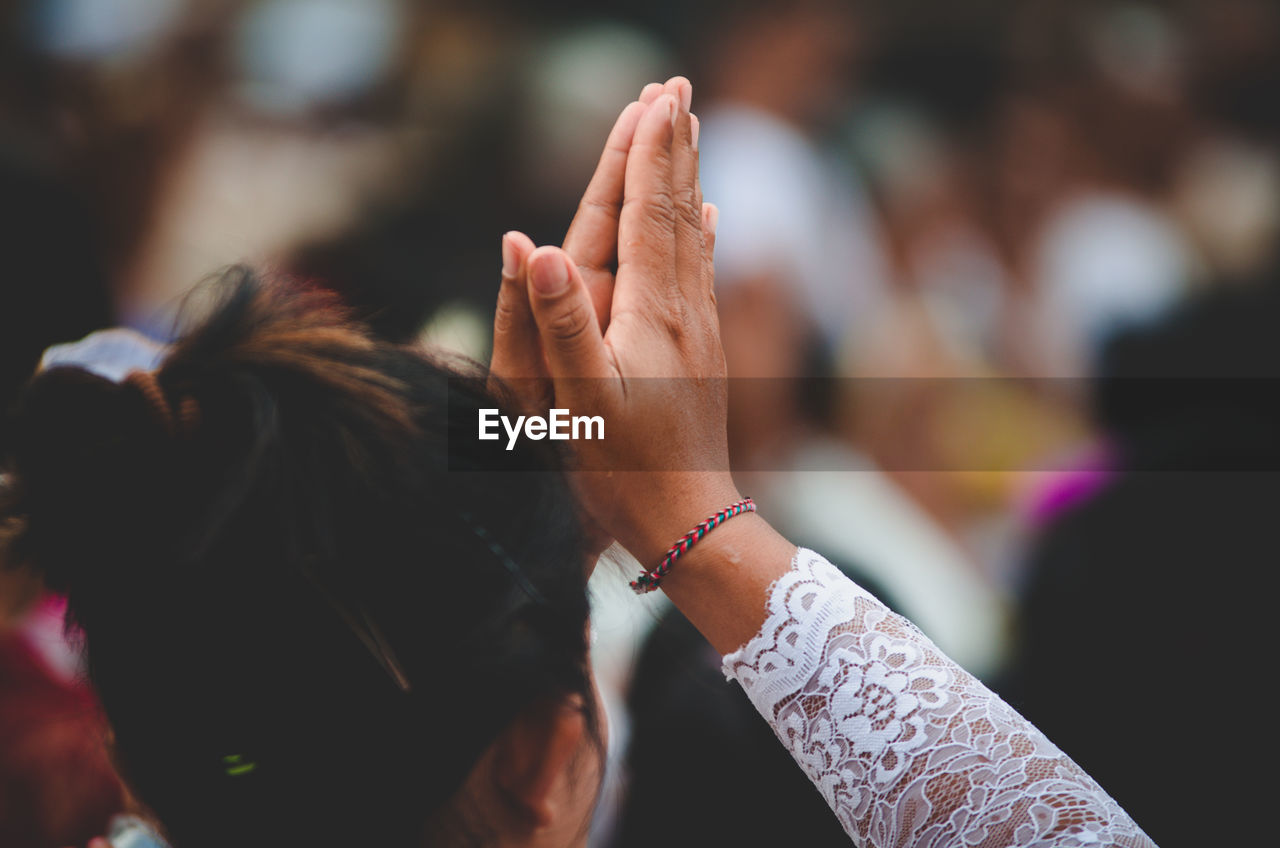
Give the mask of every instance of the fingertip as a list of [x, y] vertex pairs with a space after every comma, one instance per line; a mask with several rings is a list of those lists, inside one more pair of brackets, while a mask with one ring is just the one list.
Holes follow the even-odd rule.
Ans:
[[654, 120], [665, 120], [673, 129], [679, 114], [678, 102], [674, 97], [668, 94], [664, 94], [655, 102], [651, 111], [657, 116]]
[[502, 266], [501, 273], [504, 278], [513, 278], [518, 267], [518, 262], [512, 242], [512, 233], [508, 232], [503, 235], [501, 239], [501, 248]]
[[664, 88], [662, 83], [652, 82], [645, 85], [642, 90], [639, 97], [639, 102], [646, 104], [651, 103], [663, 92]]
[[689, 111], [691, 107], [692, 97], [692, 85], [690, 81], [682, 75], [677, 75], [669, 79], [664, 86], [664, 90], [676, 97], [685, 111]]
[[702, 209], [703, 225], [704, 229], [710, 236], [714, 237], [718, 227], [719, 212], [718, 208], [714, 203], [704, 202]]
[[532, 271], [535, 266], [540, 264], [545, 261], [545, 257], [556, 254], [559, 248], [549, 245], [543, 245], [535, 248], [527, 258], [528, 268]]
[[668, 143], [673, 133], [675, 122], [679, 114], [678, 104], [675, 98], [668, 94], [663, 94], [653, 102], [640, 120], [637, 130], [637, 136], [651, 135], [658, 135]]
[[506, 236], [513, 244], [519, 253], [523, 255], [531, 252], [535, 247], [534, 243], [530, 237], [520, 231], [514, 230], [507, 232]]
[[545, 297], [553, 297], [562, 294], [569, 288], [570, 276], [570, 262], [568, 256], [560, 249], [550, 246], [536, 248], [528, 259], [528, 264], [531, 284], [536, 293]]
[[682, 107], [686, 112], [691, 110], [692, 102], [692, 84], [686, 79], [681, 76], [678, 86], [679, 96], [681, 101]]
[[503, 235], [501, 241], [502, 265], [502, 276], [506, 279], [515, 279], [523, 259], [533, 248], [533, 244], [529, 237], [518, 231], [512, 230]]
[[611, 134], [610, 143], [621, 145], [628, 144], [648, 105], [640, 101], [632, 101], [621, 111]]

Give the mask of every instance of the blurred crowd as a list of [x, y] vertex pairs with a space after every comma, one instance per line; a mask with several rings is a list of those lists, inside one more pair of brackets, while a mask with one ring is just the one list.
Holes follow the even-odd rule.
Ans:
[[[122, 323], [164, 342], [200, 280], [241, 260], [338, 290], [381, 334], [486, 359], [502, 232], [519, 228], [539, 243], [559, 243], [614, 116], [649, 81], [681, 72], [693, 80], [705, 198], [720, 206], [716, 290], [731, 378], [730, 437], [741, 486], [788, 538], [822, 552], [912, 620], [965, 667], [992, 684], [1092, 773], [1160, 844], [1195, 844], [1199, 819], [1178, 800], [1169, 735], [1231, 722], [1230, 706], [1181, 691], [1220, 650], [1219, 622], [1247, 643], [1249, 616], [1227, 612], [1257, 572], [1278, 561], [1268, 515], [1279, 502], [1273, 474], [1244, 472], [1257, 456], [1275, 462], [1272, 406], [1220, 415], [1189, 390], [1160, 408], [1126, 402], [1125, 380], [1275, 377], [1280, 206], [1280, 10], [1273, 0], [894, 0], [556, 2], [340, 0], [20, 0], [0, 10], [0, 400], [8, 404], [47, 346]], [[716, 806], [791, 795], [757, 776], [776, 752], [744, 699], [718, 679], [718, 662], [671, 609], [627, 598], [621, 572], [597, 570], [598, 671], [610, 715], [613, 770], [597, 821], [597, 844], [757, 844], [724, 831]], [[57, 605], [17, 572], [0, 575], [0, 845], [82, 844], [129, 804], [114, 779]], [[791, 844], [842, 844], [798, 770], [795, 804], [813, 803], [816, 832]], [[1191, 770], [1204, 779], [1257, 751], [1217, 744]], [[1106, 737], [1099, 709], [1135, 715], [1124, 738]], [[683, 757], [686, 793], [651, 771]], [[658, 793], [689, 816], [639, 814]], [[1186, 807], [1230, 802], [1225, 783]], [[1247, 675], [1256, 656], [1243, 649], [1228, 660]]]

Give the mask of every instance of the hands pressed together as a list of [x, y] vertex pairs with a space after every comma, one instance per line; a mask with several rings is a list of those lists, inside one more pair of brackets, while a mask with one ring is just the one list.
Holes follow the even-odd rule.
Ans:
[[663, 84], [652, 83], [620, 113], [562, 247], [536, 246], [521, 232], [504, 235], [502, 281], [496, 311], [492, 374], [508, 386], [518, 403], [530, 409], [567, 408], [575, 414], [603, 416], [607, 437], [573, 444], [582, 468], [573, 475], [583, 509], [605, 534], [617, 539], [643, 562], [654, 562], [666, 546], [707, 514], [739, 498], [728, 471], [726, 428], [726, 371], [715, 306], [713, 256], [718, 209], [703, 202], [698, 177], [698, 118], [690, 112], [692, 86], [686, 78], [676, 77]]

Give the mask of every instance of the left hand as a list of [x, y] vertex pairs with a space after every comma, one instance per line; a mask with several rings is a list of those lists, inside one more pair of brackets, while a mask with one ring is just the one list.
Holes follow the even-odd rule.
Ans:
[[[566, 235], [562, 248], [573, 260], [589, 292], [601, 333], [607, 331], [615, 283], [615, 267], [618, 255], [618, 227], [624, 195], [627, 160], [637, 126], [648, 105], [665, 93], [677, 97], [687, 112], [691, 102], [692, 86], [686, 78], [677, 76], [663, 84], [651, 83], [645, 86], [637, 99], [622, 110], [606, 141], [604, 149]], [[494, 319], [494, 347], [489, 373], [514, 394], [516, 402], [527, 409], [546, 410], [553, 395], [547, 365], [532, 314], [525, 284], [527, 259], [536, 247], [525, 234], [513, 230], [503, 236], [501, 282]], [[697, 116], [690, 116], [696, 128]], [[496, 381], [489, 388], [497, 389]]]

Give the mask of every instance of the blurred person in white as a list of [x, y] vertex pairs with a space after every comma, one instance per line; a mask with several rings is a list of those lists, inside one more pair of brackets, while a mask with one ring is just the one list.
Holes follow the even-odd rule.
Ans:
[[863, 345], [893, 306], [890, 258], [871, 199], [846, 157], [823, 141], [847, 118], [865, 26], [858, 3], [807, 0], [801, 3], [706, 4], [702, 12], [716, 36], [697, 41], [702, 83], [709, 105], [701, 114], [700, 157], [704, 188], [722, 211], [717, 250], [718, 305], [729, 371], [735, 382], [730, 402], [730, 437], [735, 459], [761, 504], [767, 504], [782, 525], [870, 577], [967, 669], [982, 675], [998, 664], [1005, 615], [1003, 603], [952, 539], [864, 455], [843, 441], [823, 436], [822, 413], [807, 408], [806, 390], [835, 391], [830, 378], [838, 350]]
[[700, 150], [705, 186], [725, 202], [718, 271], [724, 282], [723, 298], [731, 298], [739, 288], [775, 289], [787, 295], [785, 302], [828, 348], [838, 347], [857, 327], [876, 321], [890, 275], [879, 227], [865, 190], [849, 165], [822, 142], [850, 104], [861, 30], [852, 4], [819, 0], [793, 4], [738, 4], [727, 13], [707, 56], [704, 86], [710, 105], [704, 110]]
[[[908, 95], [906, 103], [862, 117], [856, 132], [871, 158], [897, 240], [904, 240], [904, 270], [918, 286], [943, 337], [965, 365], [1021, 375], [1079, 377], [1087, 374], [1093, 353], [1111, 333], [1155, 317], [1178, 300], [1199, 274], [1199, 256], [1170, 209], [1170, 189], [1195, 124], [1185, 99], [1186, 41], [1173, 18], [1158, 9], [1133, 3], [1092, 5], [1018, 4], [987, 20], [989, 31], [972, 32], [973, 12], [961, 11], [920, 28], [916, 50], [889, 67], [891, 83]], [[974, 76], [982, 89], [973, 109], [958, 118], [967, 76]]]
[[1250, 280], [1269, 268], [1267, 263], [1280, 237], [1280, 107], [1273, 93], [1280, 87], [1280, 7], [1269, 0], [1223, 0], [1212, 4], [1198, 4], [1190, 8], [1188, 28], [1196, 34], [1189, 51], [1190, 88], [1201, 125], [1200, 135], [1178, 171], [1174, 202], [1180, 220], [1191, 235], [1206, 264], [1206, 276], [1213, 279]]
[[1179, 301], [1199, 275], [1199, 260], [1191, 242], [1168, 207], [1176, 165], [1186, 149], [1192, 122], [1184, 99], [1184, 39], [1171, 16], [1152, 6], [1127, 2], [1104, 8], [1101, 12], [1080, 10], [1074, 20], [1083, 33], [1065, 72], [1047, 92], [1049, 98], [1018, 103], [1009, 122], [1009, 131], [1021, 134], [1021, 143], [1032, 143], [1044, 133], [1065, 132], [1056, 147], [1061, 162], [1026, 160], [1026, 166], [1049, 172], [1044, 179], [1051, 191], [1022, 269], [1038, 302], [1035, 323], [1040, 359], [1031, 367], [1036, 375], [1077, 378], [1090, 373], [1097, 350], [1118, 331], [1156, 319]]

